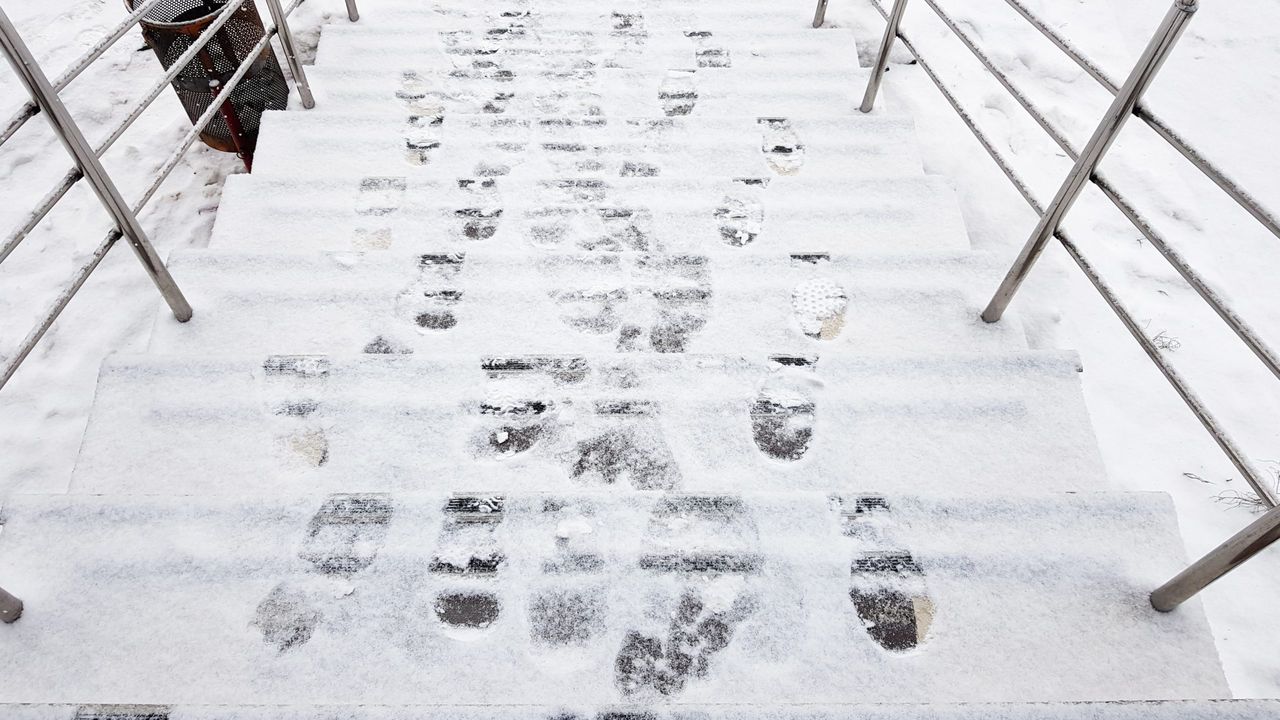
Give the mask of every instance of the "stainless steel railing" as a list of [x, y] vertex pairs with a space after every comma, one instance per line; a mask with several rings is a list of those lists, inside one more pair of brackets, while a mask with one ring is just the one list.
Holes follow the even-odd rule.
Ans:
[[[1151, 243], [1275, 377], [1280, 378], [1279, 356], [1204, 277], [1194, 270], [1097, 168], [1129, 118], [1137, 116], [1269, 231], [1280, 238], [1280, 222], [1249, 193], [1140, 102], [1198, 8], [1198, 0], [1176, 0], [1123, 85], [1117, 85], [1099, 67], [1016, 0], [1004, 0], [1116, 98], [1085, 146], [1077, 151], [1068, 139], [991, 60], [971, 35], [934, 0], [923, 0], [975, 57], [1076, 164], [1048, 205], [1040, 202], [901, 28], [908, 0], [897, 0], [888, 12], [878, 0], [870, 0], [887, 23], [860, 111], [871, 112], [895, 41], [900, 40], [983, 147], [1041, 219], [981, 317], [988, 322], [998, 322], [1051, 239], [1057, 239], [1222, 450], [1270, 511], [1151, 594], [1153, 607], [1168, 612], [1280, 538], [1280, 509], [1276, 492], [1163, 353], [1063, 229], [1062, 222], [1085, 188], [1092, 183]], [[824, 23], [827, 0], [819, 0], [813, 23], [815, 29]]]
[[[246, 74], [259, 54], [267, 47], [272, 37], [278, 37], [305, 108], [314, 107], [314, 100], [288, 24], [288, 16], [306, 0], [295, 0], [285, 9], [278, 0], [265, 0], [274, 23], [226, 83], [165, 163], [139, 200], [129, 206], [103, 167], [99, 159], [153, 103], [231, 17], [247, 0], [229, 0], [217, 17], [132, 108], [130, 112], [96, 145], [89, 144], [58, 95], [161, 0], [148, 0], [140, 5], [54, 80], [50, 82], [2, 9], [0, 13], [0, 46], [31, 96], [0, 130], [0, 146], [10, 139], [29, 119], [43, 113], [74, 160], [74, 165], [19, 223], [0, 239], [0, 263], [4, 262], [79, 180], [86, 178], [111, 217], [114, 227], [74, 274], [0, 370], [0, 389], [6, 384], [118, 240], [125, 237], [178, 320], [184, 322], [192, 318], [192, 309], [154, 249], [137, 217]], [[359, 16], [354, 0], [346, 0], [349, 19], [355, 21]]]

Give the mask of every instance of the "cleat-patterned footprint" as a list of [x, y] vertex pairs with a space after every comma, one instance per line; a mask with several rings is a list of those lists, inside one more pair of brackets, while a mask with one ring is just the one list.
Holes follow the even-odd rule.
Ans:
[[463, 495], [450, 498], [443, 509], [445, 520], [438, 539], [436, 552], [428, 568], [433, 575], [451, 578], [448, 586], [437, 594], [433, 606], [437, 618], [447, 626], [463, 629], [484, 629], [490, 627], [500, 616], [501, 603], [497, 595], [487, 587], [489, 581], [500, 573], [506, 561], [506, 554], [499, 545], [496, 530], [505, 518], [505, 499], [500, 496]]
[[595, 509], [590, 502], [574, 503], [558, 499], [546, 499], [543, 504], [540, 522], [548, 534], [554, 533], [554, 543], [540, 565], [546, 581], [531, 596], [527, 609], [531, 638], [535, 645], [549, 647], [583, 646], [607, 630], [607, 591], [597, 577], [606, 564], [595, 543]]
[[731, 60], [729, 50], [719, 46], [714, 42], [711, 31], [686, 31], [685, 36], [693, 40], [695, 44], [695, 55], [698, 68], [731, 68]]
[[678, 486], [682, 479], [678, 465], [665, 439], [657, 413], [657, 408], [648, 403], [599, 401], [595, 405], [595, 429], [591, 436], [577, 443], [570, 459], [570, 475], [579, 481], [610, 486], [626, 482], [637, 490], [669, 490]]
[[909, 551], [902, 549], [894, 536], [896, 527], [888, 500], [881, 496], [861, 496], [850, 501], [836, 497], [843, 535], [852, 539], [856, 548], [851, 567], [849, 596], [859, 620], [870, 637], [884, 649], [894, 652], [905, 652], [915, 649], [925, 642], [937, 611], [926, 586], [924, 570]]
[[720, 238], [723, 242], [733, 247], [742, 247], [753, 243], [762, 231], [765, 219], [765, 207], [762, 192], [768, 186], [766, 181], [754, 179], [740, 179], [735, 182], [743, 186], [726, 195], [721, 204], [715, 211]]
[[364, 177], [360, 182], [355, 210], [358, 215], [379, 217], [391, 215], [400, 209], [408, 185], [404, 177]]
[[331, 368], [329, 359], [319, 356], [269, 356], [263, 364], [264, 378], [263, 392], [270, 416], [270, 424], [274, 430], [274, 444], [284, 465], [309, 469], [323, 467], [330, 460], [329, 423], [322, 400]]
[[[615, 662], [615, 683], [624, 695], [647, 694], [676, 695], [691, 681], [708, 675], [714, 657], [728, 647], [741, 623], [756, 612], [757, 601], [754, 592], [743, 588], [740, 578], [757, 573], [763, 561], [758, 551], [759, 535], [752, 515], [740, 498], [729, 496], [674, 496], [661, 499], [652, 511], [647, 538], [654, 545], [678, 550], [641, 555], [640, 568], [653, 572], [703, 575], [702, 581], [683, 590], [672, 611], [665, 638], [632, 630], [627, 634]], [[714, 550], [704, 549], [713, 542]]]
[[459, 279], [465, 260], [465, 253], [422, 255], [418, 260], [418, 276], [413, 283], [400, 294], [397, 301], [398, 314], [409, 322], [421, 333], [448, 330], [457, 325], [456, 308], [463, 298], [463, 291], [459, 286]]
[[[704, 327], [710, 308], [711, 293], [707, 259], [701, 256], [655, 254], [625, 259], [611, 255], [590, 259], [596, 270], [590, 275], [597, 280], [591, 289], [558, 289], [551, 292], [552, 299], [559, 305], [563, 322], [578, 330], [595, 334], [617, 334], [616, 349], [621, 352], [651, 351], [665, 353], [685, 352], [693, 336]], [[552, 263], [544, 263], [544, 270], [555, 273], [562, 268]]]
[[505, 457], [527, 452], [545, 436], [550, 434], [549, 426], [553, 416], [554, 403], [539, 401], [487, 401], [481, 404], [480, 415], [495, 424], [482, 430], [475, 443], [477, 455], [495, 458]]
[[789, 120], [784, 118], [760, 118], [758, 122], [762, 131], [762, 151], [770, 168], [780, 175], [788, 176], [798, 174], [804, 163], [805, 149]]
[[442, 146], [442, 132], [444, 117], [440, 114], [422, 115], [414, 114], [407, 119], [404, 131], [405, 159], [408, 164], [415, 166], [423, 166], [429, 164], [432, 155]]
[[319, 605], [327, 598], [341, 598], [350, 593], [345, 584], [373, 563], [385, 540], [394, 511], [390, 497], [382, 494], [336, 494], [329, 496], [308, 523], [307, 532], [299, 557], [311, 565], [312, 580], [302, 583], [281, 582], [257, 606], [253, 623], [263, 635], [264, 642], [282, 652], [306, 645], [325, 617]]
[[762, 384], [755, 399], [751, 402], [749, 410], [753, 439], [759, 450], [773, 459], [785, 461], [799, 461], [805, 454], [812, 443], [816, 421], [816, 404], [812, 396], [817, 381], [809, 375], [814, 363], [800, 364], [783, 359], [778, 370]]
[[458, 179], [458, 186], [470, 199], [472, 205], [455, 211], [454, 216], [463, 223], [459, 233], [464, 239], [479, 241], [491, 239], [497, 232], [503, 212], [500, 195], [498, 191], [497, 180], [491, 177]]
[[844, 288], [834, 281], [823, 278], [815, 278], [807, 281], [797, 286], [792, 293], [792, 305], [794, 314], [803, 333], [811, 338], [819, 340], [834, 340], [841, 332], [845, 324], [849, 298]]
[[696, 71], [690, 70], [669, 70], [659, 87], [658, 96], [665, 115], [669, 117], [690, 115], [694, 111], [698, 97], [695, 76]]
[[381, 494], [337, 494], [329, 497], [309, 523], [305, 542], [299, 556], [312, 564], [318, 573], [348, 578], [369, 567], [375, 559], [385, 539], [393, 513], [393, 506], [389, 497]]

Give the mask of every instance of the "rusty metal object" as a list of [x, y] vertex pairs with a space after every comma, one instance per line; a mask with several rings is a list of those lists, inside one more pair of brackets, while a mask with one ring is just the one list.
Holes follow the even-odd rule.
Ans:
[[[262, 116], [265, 110], [285, 110], [289, 94], [287, 83], [272, 49], [269, 45], [261, 51], [248, 72], [201, 134], [201, 140], [215, 150], [237, 153], [250, 168]], [[200, 117], [266, 32], [253, 1], [248, 1], [235, 9], [231, 18], [197, 54], [195, 59], [171, 83], [192, 122]], [[145, 39], [167, 70], [220, 15], [230, 0], [163, 0], [143, 15], [140, 25]], [[130, 9], [142, 0], [123, 0]]]

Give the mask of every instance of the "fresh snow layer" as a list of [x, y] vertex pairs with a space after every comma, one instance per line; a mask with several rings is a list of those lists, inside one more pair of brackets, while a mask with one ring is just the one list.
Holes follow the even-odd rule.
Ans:
[[[0, 695], [12, 702], [99, 701], [229, 704], [600, 704], [620, 702], [911, 703], [1150, 699], [1223, 696], [1228, 690], [1216, 664], [1195, 661], [1215, 652], [1197, 603], [1167, 616], [1151, 609], [1146, 593], [1185, 562], [1168, 498], [1150, 494], [888, 497], [807, 493], [698, 496], [623, 492], [498, 495], [480, 485], [452, 484], [472, 495], [420, 494], [320, 496], [14, 496], [6, 506], [0, 573], [29, 603], [26, 618], [9, 628], [0, 667]], [[687, 631], [698, 672], [676, 671], [680, 687], [637, 685], [627, 650], [648, 637], [671, 659]], [[919, 627], [910, 649], [888, 649], [863, 600], [896, 591], [911, 594]], [[593, 530], [562, 541], [557, 531], [566, 520], [587, 523]]]
[[735, 76], [826, 68], [857, 69], [858, 58], [853, 34], [846, 30], [820, 33], [766, 30], [729, 32], [698, 29], [656, 28], [642, 35], [598, 29], [500, 27], [484, 29], [445, 29], [422, 22], [407, 21], [395, 28], [350, 26], [327, 34], [317, 57], [318, 64], [331, 67], [378, 70], [390, 67], [429, 71], [458, 71], [459, 78], [480, 70], [531, 74], [570, 70], [587, 73], [599, 70], [664, 67], [668, 69], [703, 69], [711, 71], [731, 71]]
[[1280, 700], [1159, 701], [1133, 702], [1012, 704], [846, 705], [833, 706], [807, 705], [802, 708], [787, 706], [718, 704], [705, 706], [683, 705], [676, 708], [623, 708], [586, 709], [567, 700], [545, 707], [523, 705], [485, 708], [366, 705], [362, 706], [136, 706], [11, 705], [6, 710], [11, 720], [224, 720], [527, 720], [531, 718], [599, 720], [751, 720], [767, 718], [775, 720], [1188, 720], [1269, 720], [1280, 713]]
[[119, 357], [106, 364], [72, 491], [88, 493], [226, 493], [263, 492], [625, 487], [644, 489], [711, 491], [850, 488], [861, 490], [989, 494], [1107, 488], [1079, 392], [1075, 357], [1026, 352], [1016, 353], [748, 358], [718, 355], [558, 356], [393, 356]]
[[309, 178], [342, 175], [428, 174], [438, 177], [469, 177], [486, 171], [496, 177], [564, 175], [570, 173], [603, 177], [759, 177], [800, 176], [879, 177], [922, 173], [912, 123], [904, 118], [871, 116], [827, 119], [763, 117], [705, 118], [518, 117], [509, 115], [346, 115], [292, 112], [267, 112], [254, 167], [256, 177]]
[[968, 240], [951, 188], [937, 177], [825, 178], [760, 176], [744, 178], [706, 176], [696, 178], [559, 176], [532, 179], [491, 176], [488, 164], [472, 168], [473, 175], [459, 178], [406, 177], [398, 165], [386, 175], [312, 179], [267, 179], [239, 176], [227, 182], [212, 241], [214, 249], [401, 250], [432, 252], [473, 247], [494, 247], [517, 251], [637, 250], [666, 252], [769, 251], [801, 253], [968, 249]]
[[783, 115], [840, 116], [855, 112], [862, 99], [858, 72], [836, 68], [786, 72], [764, 69], [746, 76], [734, 75], [731, 70], [689, 67], [651, 71], [607, 68], [584, 73], [569, 69], [552, 76], [540, 74], [507, 76], [496, 71], [480, 71], [458, 74], [451, 71], [435, 71], [393, 66], [368, 69], [317, 66], [307, 74], [313, 83], [316, 101], [331, 112], [367, 112], [371, 113], [438, 112], [473, 114], [649, 116], [653, 117], [746, 115], [767, 116]]
[[[276, 253], [187, 252], [173, 256], [170, 266], [202, 313], [190, 323], [179, 323], [161, 309], [150, 348], [158, 352], [217, 353], [254, 351], [358, 353], [457, 352], [504, 353], [660, 352], [867, 353], [894, 351], [934, 352], [1026, 347], [1017, 319], [990, 325], [979, 320], [985, 290], [996, 285], [1003, 269], [992, 258], [970, 255], [834, 255], [563, 253], [533, 255], [478, 250], [419, 254], [372, 250], [364, 252]], [[796, 304], [815, 283], [844, 296], [844, 306]]]

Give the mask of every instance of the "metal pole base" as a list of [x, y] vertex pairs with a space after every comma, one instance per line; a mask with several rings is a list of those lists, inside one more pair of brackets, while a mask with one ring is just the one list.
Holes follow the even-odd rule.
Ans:
[[813, 28], [819, 28], [824, 24], [826, 12], [829, 0], [818, 0], [812, 25]]
[[348, 12], [349, 20], [351, 22], [356, 22], [361, 18], [356, 4], [356, 0], [346, 0], [346, 4]]
[[1152, 593], [1150, 599], [1153, 607], [1160, 612], [1170, 612], [1208, 586], [1280, 539], [1280, 508], [1273, 508], [1246, 528], [1225, 542]]
[[17, 621], [22, 615], [24, 607], [21, 600], [0, 588], [0, 622], [8, 624]]

